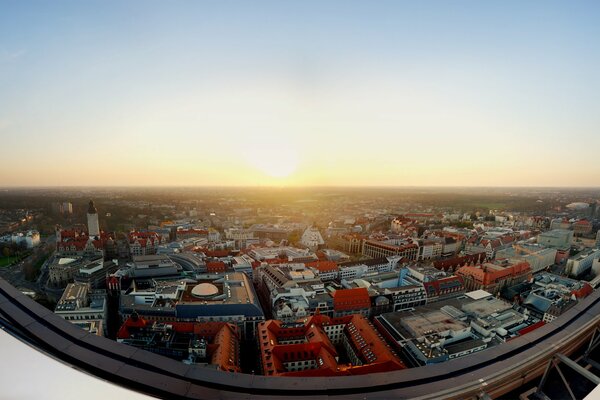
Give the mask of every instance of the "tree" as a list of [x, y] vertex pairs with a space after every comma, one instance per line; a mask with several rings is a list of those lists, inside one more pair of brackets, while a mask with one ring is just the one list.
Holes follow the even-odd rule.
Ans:
[[10, 255], [10, 249], [8, 247], [4, 247], [2, 253], [4, 257], [9, 257]]

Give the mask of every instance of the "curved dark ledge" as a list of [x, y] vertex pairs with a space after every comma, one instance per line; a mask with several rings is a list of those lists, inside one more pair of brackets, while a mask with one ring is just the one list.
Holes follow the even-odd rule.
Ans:
[[600, 321], [600, 292], [595, 292], [554, 321], [526, 335], [478, 353], [436, 365], [391, 372], [366, 375], [322, 378], [299, 378], [273, 377], [223, 372], [199, 366], [187, 365], [165, 357], [128, 346], [88, 333], [57, 316], [17, 290], [4, 280], [0, 278], [0, 316], [10, 323], [12, 332], [42, 351], [66, 363], [100, 378], [152, 396], [174, 399], [197, 399], [218, 398], [227, 399], [279, 397], [323, 398], [333, 396], [361, 399], [368, 398], [456, 398], [472, 396], [481, 391], [495, 390], [516, 375], [523, 376], [534, 367], [539, 367], [556, 352], [567, 350], [590, 335]]

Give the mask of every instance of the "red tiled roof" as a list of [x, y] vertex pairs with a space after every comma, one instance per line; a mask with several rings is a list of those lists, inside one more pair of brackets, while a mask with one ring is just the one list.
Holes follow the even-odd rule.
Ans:
[[369, 309], [371, 304], [368, 292], [366, 288], [355, 288], [351, 289], [343, 289], [337, 290], [332, 293], [333, 303], [335, 311], [346, 311], [364, 309]]
[[224, 262], [220, 261], [210, 261], [206, 263], [207, 271], [210, 272], [224, 272], [226, 269], [226, 265]]
[[307, 267], [311, 267], [316, 269], [320, 272], [327, 272], [338, 271], [339, 269], [338, 264], [332, 261], [317, 261], [315, 262], [304, 263]]
[[529, 263], [525, 262], [520, 262], [497, 270], [489, 268], [487, 270], [484, 263], [481, 267], [469, 266], [462, 266], [456, 273], [462, 276], [472, 276], [477, 282], [486, 286], [504, 279], [510, 276], [514, 277], [532, 272]]

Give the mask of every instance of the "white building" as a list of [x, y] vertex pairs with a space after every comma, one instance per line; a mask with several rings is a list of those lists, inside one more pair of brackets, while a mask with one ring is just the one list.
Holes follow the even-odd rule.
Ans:
[[88, 231], [90, 238], [100, 236], [100, 230], [97, 210], [95, 207], [94, 202], [90, 199], [87, 215]]
[[314, 227], [308, 227], [304, 232], [301, 238], [300, 242], [302, 245], [314, 250], [321, 246], [325, 244], [325, 243], [318, 229]]
[[65, 290], [55, 309], [55, 314], [70, 322], [98, 335], [103, 336], [106, 317], [106, 300], [105, 291], [91, 290], [88, 284], [80, 283], [70, 283]]
[[540, 271], [554, 264], [556, 259], [557, 250], [554, 248], [545, 247], [538, 245], [532, 245], [518, 244], [506, 249], [499, 250], [496, 255], [496, 259], [510, 258], [528, 262], [531, 268], [533, 273]]
[[11, 242], [17, 245], [24, 245], [28, 249], [38, 246], [40, 243], [40, 234], [36, 231], [32, 230], [25, 233], [15, 233], [11, 235]]
[[575, 277], [579, 276], [585, 273], [592, 268], [593, 260], [600, 257], [600, 249], [588, 249], [581, 252], [574, 257], [568, 260], [566, 266], [566, 271], [568, 271], [569, 275]]

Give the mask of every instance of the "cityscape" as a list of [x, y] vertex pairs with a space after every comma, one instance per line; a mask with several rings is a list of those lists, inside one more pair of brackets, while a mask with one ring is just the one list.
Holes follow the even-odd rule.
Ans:
[[563, 1], [251, 0], [0, 0], [0, 352], [0, 400], [148, 400], [305, 400], [600, 400], [600, 81], [600, 1]]
[[[592, 295], [600, 284], [600, 194], [597, 190], [527, 189], [351, 189], [347, 188], [257, 189], [82, 189], [61, 190], [47, 189], [8, 189], [2, 193], [1, 277], [61, 318], [92, 334], [192, 365], [230, 373], [285, 377], [325, 377], [362, 375], [419, 368], [484, 354], [551, 324], [560, 324], [561, 316]], [[523, 387], [522, 392], [534, 396], [536, 389]]]

